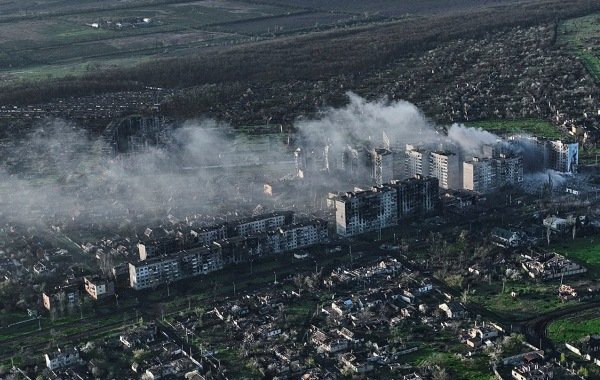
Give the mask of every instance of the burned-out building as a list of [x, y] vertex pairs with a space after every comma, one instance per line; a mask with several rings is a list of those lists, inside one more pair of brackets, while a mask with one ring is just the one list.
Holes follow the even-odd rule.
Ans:
[[71, 284], [69, 285], [58, 286], [51, 290], [48, 290], [42, 293], [42, 299], [44, 308], [50, 311], [56, 308], [56, 307], [61, 308], [71, 305], [75, 305], [79, 302], [80, 296], [79, 286], [76, 284]]
[[402, 219], [408, 217], [430, 215], [438, 211], [440, 204], [438, 179], [433, 177], [422, 177], [418, 175], [416, 177], [407, 179], [402, 181], [391, 181], [388, 186], [393, 187], [397, 193], [398, 219]]
[[84, 286], [87, 293], [95, 300], [102, 299], [111, 296], [115, 294], [114, 286], [114, 282], [102, 277], [98, 276], [91, 277], [84, 277]]
[[399, 220], [407, 217], [432, 214], [438, 210], [440, 205], [438, 179], [430, 177], [417, 177], [401, 181], [392, 181], [381, 186], [376, 186], [368, 190], [350, 192], [334, 197], [336, 210], [336, 229], [338, 234], [342, 236], [351, 236], [392, 226], [397, 225]]
[[556, 141], [547, 141], [546, 146], [549, 152], [548, 157], [549, 161], [548, 166], [556, 171], [563, 172], [572, 173], [576, 172], [579, 161], [579, 147], [578, 143], [566, 143], [557, 139]]
[[546, 280], [581, 274], [587, 272], [588, 269], [567, 258], [557, 253], [543, 253], [541, 254], [524, 255], [526, 260], [521, 264], [523, 268], [531, 278], [535, 279]]
[[381, 185], [394, 179], [394, 157], [392, 153], [389, 149], [381, 148], [376, 148], [371, 150], [371, 161], [372, 171], [371, 176], [374, 181], [377, 185]]
[[496, 187], [500, 187], [519, 184], [519, 183], [523, 182], [523, 173], [524, 169], [522, 156], [501, 153], [493, 159], [493, 166], [495, 185]]
[[397, 191], [393, 187], [385, 186], [376, 186], [368, 190], [361, 190], [352, 192], [348, 192], [336, 198], [336, 229], [338, 234], [342, 236], [351, 236], [392, 226], [397, 224], [398, 220]]

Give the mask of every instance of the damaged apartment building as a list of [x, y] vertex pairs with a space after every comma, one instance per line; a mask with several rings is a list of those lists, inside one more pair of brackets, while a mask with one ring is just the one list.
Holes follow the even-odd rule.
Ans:
[[429, 150], [425, 147], [418, 147], [407, 144], [405, 158], [405, 175], [410, 178], [417, 175], [437, 177], [441, 189], [462, 189], [484, 193], [492, 191], [502, 186], [515, 185], [523, 181], [523, 158], [515, 154], [500, 152], [500, 150], [488, 145], [482, 147], [481, 157], [474, 156], [467, 160], [463, 159], [463, 153], [458, 149]]
[[320, 151], [308, 151], [303, 148], [298, 148], [294, 153], [297, 178], [307, 178], [308, 175], [313, 176], [318, 173], [332, 175], [347, 179], [355, 183], [372, 182], [379, 185], [398, 177], [396, 162], [397, 152], [385, 147], [374, 147], [369, 144], [355, 146], [347, 146], [340, 148], [328, 144]]
[[[308, 247], [328, 241], [328, 224], [325, 220], [312, 218], [296, 218], [293, 212], [284, 211], [260, 215], [227, 223], [223, 226], [206, 228], [206, 231], [219, 232], [210, 234], [215, 239], [199, 238], [200, 233], [192, 231], [186, 234], [179, 233], [179, 237], [187, 248], [182, 250], [175, 249], [168, 251], [147, 246], [143, 243], [138, 244], [139, 261], [129, 263], [129, 282], [131, 287], [136, 290], [153, 287], [222, 269], [224, 265], [250, 261], [254, 257], [272, 254], [277, 254]], [[171, 248], [181, 246], [174, 244]]]
[[485, 158], [474, 157], [470, 160], [463, 162], [463, 188], [469, 190], [481, 193], [486, 193], [505, 186], [514, 185], [523, 182], [523, 161], [522, 157], [512, 156], [505, 154], [499, 154], [497, 157]]
[[346, 237], [377, 230], [397, 225], [399, 221], [412, 216], [434, 214], [439, 206], [439, 190], [438, 179], [431, 177], [417, 177], [401, 181], [393, 181], [367, 190], [355, 189], [355, 191], [336, 196], [331, 199], [335, 205], [336, 213], [336, 230], [339, 235]]

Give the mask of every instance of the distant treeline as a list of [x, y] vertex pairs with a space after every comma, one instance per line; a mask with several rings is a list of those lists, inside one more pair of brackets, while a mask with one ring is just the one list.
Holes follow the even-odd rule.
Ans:
[[305, 80], [309, 81], [322, 80], [341, 74], [359, 74], [383, 67], [409, 52], [420, 51], [459, 37], [473, 38], [498, 29], [519, 25], [528, 26], [563, 18], [577, 16], [600, 10], [600, 3], [596, 0], [541, 0], [536, 2], [484, 9], [442, 16], [424, 18], [353, 29], [312, 34], [226, 48], [203, 49], [198, 55], [152, 61], [130, 68], [115, 69], [91, 74], [77, 78], [58, 79], [41, 82], [14, 85], [0, 94], [0, 104], [17, 104], [42, 102], [61, 97], [96, 94], [105, 92], [138, 89], [145, 85], [175, 88], [188, 88], [202, 86], [188, 94], [195, 97], [195, 102], [183, 102], [175, 97], [164, 107], [167, 112], [181, 112], [177, 104], [185, 103], [185, 114], [201, 111], [215, 101], [226, 101], [229, 96], [244, 88], [244, 83], [251, 81], [267, 84], [276, 81]]

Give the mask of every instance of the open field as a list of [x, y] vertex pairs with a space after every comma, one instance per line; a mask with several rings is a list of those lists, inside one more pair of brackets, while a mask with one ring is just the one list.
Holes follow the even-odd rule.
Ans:
[[331, 12], [339, 12], [359, 14], [367, 14], [378, 15], [384, 17], [401, 17], [409, 14], [420, 15], [441, 12], [447, 12], [458, 11], [471, 8], [497, 6], [506, 5], [517, 2], [514, 0], [485, 0], [481, 1], [475, 0], [442, 1], [434, 0], [422, 0], [418, 1], [412, 0], [407, 1], [385, 0], [372, 0], [368, 1], [358, 0], [330, 0], [326, 1], [316, 0], [265, 0], [266, 3], [282, 6], [293, 6], [316, 10]]
[[596, 237], [589, 237], [579, 238], [573, 241], [553, 245], [553, 249], [557, 252], [582, 264], [588, 269], [589, 276], [600, 279], [600, 240]]
[[558, 42], [562, 44], [566, 44], [572, 48], [574, 52], [582, 61], [588, 70], [596, 79], [600, 81], [600, 13], [596, 13], [588, 16], [566, 20], [560, 24], [558, 36]]
[[[569, 302], [561, 302], [557, 295], [558, 287], [558, 283], [530, 283], [525, 280], [517, 282], [506, 282], [505, 291], [502, 292], [502, 283], [484, 284], [479, 285], [471, 299], [471, 302], [478, 304], [499, 315], [511, 319], [525, 319], [560, 308], [573, 304]], [[511, 296], [512, 291], [516, 293], [516, 298]]]
[[[294, 20], [294, 9], [268, 5], [258, 5], [232, 0], [218, 2], [208, 1], [183, 1], [177, 2], [156, 2], [144, 6], [137, 1], [113, 10], [107, 5], [103, 10], [77, 9], [57, 15], [40, 18], [26, 18], [9, 22], [0, 23], [0, 78], [5, 80], [16, 79], [30, 79], [30, 71], [44, 73], [33, 77], [76, 75], [86, 73], [73, 67], [99, 62], [99, 68], [107, 68], [104, 59], [112, 60], [111, 64], [118, 66], [122, 60], [138, 63], [149, 57], [159, 57], [165, 54], [173, 55], [192, 53], [181, 49], [195, 49], [216, 45], [224, 45], [243, 42], [247, 39], [239, 33], [244, 31], [245, 20], [260, 20], [253, 24], [249, 21], [254, 34], [264, 34], [276, 25], [267, 21], [274, 16], [281, 25], [294, 25], [295, 20], [288, 23], [287, 18]], [[122, 22], [135, 18], [149, 18], [150, 23], [119, 28], [107, 28], [101, 21]], [[301, 21], [299, 28], [312, 28], [316, 22], [327, 23], [321, 14]], [[228, 33], [207, 29], [209, 25], [237, 24], [241, 27], [222, 27]], [[101, 23], [99, 28], [91, 27], [92, 23]], [[335, 16], [323, 15], [336, 21]], [[52, 69], [44, 70], [49, 65]]]
[[573, 342], [591, 334], [597, 334], [600, 330], [600, 311], [596, 310], [591, 310], [583, 313], [570, 316], [567, 318], [557, 320], [551, 323], [548, 327], [548, 334], [550, 339], [557, 343]]
[[469, 123], [466, 125], [479, 128], [497, 134], [501, 135], [519, 133], [523, 133], [543, 138], [556, 139], [565, 137], [565, 135], [549, 122], [543, 120], [527, 119], [523, 119], [521, 120], [496, 120], [480, 121]]
[[[254, 2], [247, 0], [131, 0], [125, 1], [109, 0], [101, 2], [86, 0], [80, 2], [48, 1], [40, 5], [32, 0], [18, 2], [0, 1], [0, 83], [34, 79], [62, 78], [68, 75], [91, 75], [107, 69], [130, 68], [132, 64], [171, 58], [194, 57], [194, 67], [206, 68], [215, 82], [220, 80], [219, 71], [240, 65], [253, 66], [255, 71], [263, 67], [270, 73], [289, 76], [289, 70], [294, 69], [299, 77], [304, 77], [304, 65], [316, 68], [311, 60], [318, 57], [321, 66], [326, 62], [327, 70], [316, 70], [324, 75], [339, 71], [341, 65], [352, 65], [353, 70], [362, 70], [375, 62], [384, 63], [407, 47], [413, 49], [423, 44], [474, 31], [481, 27], [492, 28], [504, 19], [511, 19], [511, 24], [546, 18], [554, 19], [557, 14], [579, 12], [579, 7], [589, 7], [589, 3], [571, 4], [568, 10], [554, 0], [539, 0], [533, 4], [522, 4], [512, 0], [458, 0], [450, 2], [436, 0], [399, 2], [390, 0], [379, 0], [372, 2], [331, 0], [326, 2], [275, 0], [264, 2]], [[152, 21], [118, 28], [108, 28], [102, 21], [111, 21], [113, 25], [131, 18], [147, 18]], [[266, 39], [283, 40], [279, 46], [260, 46], [258, 52], [255, 43]], [[287, 41], [292, 33], [296, 39], [305, 34], [316, 35], [313, 41]], [[175, 71], [188, 70], [167, 61], [173, 79], [162, 83], [178, 81], [173, 75]], [[253, 62], [262, 61], [264, 53], [268, 55], [269, 64], [247, 64], [249, 52]], [[357, 66], [352, 58], [358, 51], [364, 62]], [[220, 60], [224, 53], [231, 63], [223, 69]], [[223, 51], [239, 45], [248, 46], [247, 50]], [[187, 86], [203, 83], [192, 76]], [[542, 3], [548, 18], [536, 8]], [[491, 24], [487, 20], [494, 12], [499, 12]], [[475, 13], [482, 17], [468, 17], [465, 23], [465, 15]], [[158, 73], [163, 69], [160, 64], [151, 70]], [[88, 26], [99, 22], [99, 29]], [[519, 14], [518, 18], [509, 17], [508, 14]], [[88, 65], [94, 70], [81, 70]], [[282, 59], [280, 54], [285, 51], [286, 59]], [[139, 72], [145, 76], [145, 66]], [[280, 64], [288, 69], [278, 70]], [[291, 54], [289, 46], [297, 50]]]

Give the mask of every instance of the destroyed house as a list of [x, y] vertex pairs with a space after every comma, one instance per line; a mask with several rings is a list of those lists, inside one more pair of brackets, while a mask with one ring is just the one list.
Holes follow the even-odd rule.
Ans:
[[518, 247], [521, 243], [521, 239], [518, 233], [513, 231], [497, 227], [494, 227], [491, 232], [491, 239], [494, 244], [503, 248]]
[[587, 272], [586, 268], [556, 253], [544, 253], [546, 254], [535, 255], [522, 263], [523, 268], [531, 278], [545, 280], [580, 274]]
[[59, 308], [70, 305], [74, 305], [78, 303], [80, 294], [78, 285], [73, 284], [71, 285], [58, 286], [51, 290], [42, 293], [42, 299], [44, 307], [49, 311], [53, 309], [58, 306]]
[[84, 284], [86, 292], [94, 299], [96, 300], [108, 297], [114, 295], [114, 283], [108, 279], [97, 276], [91, 277], [84, 277]]

